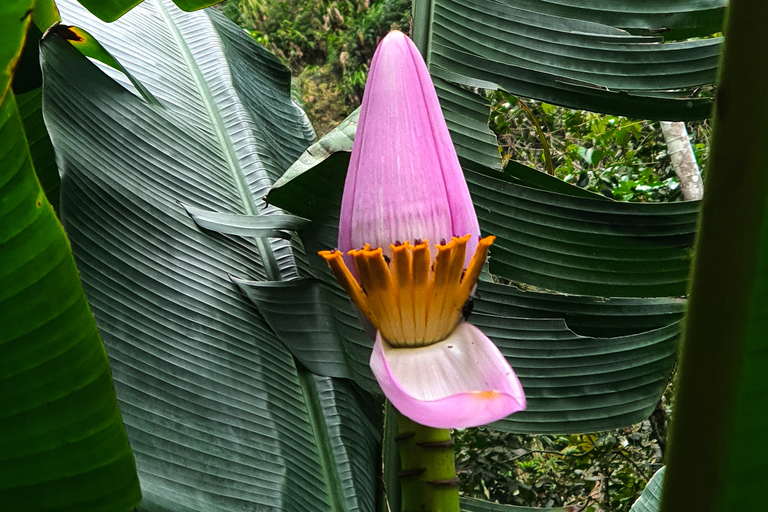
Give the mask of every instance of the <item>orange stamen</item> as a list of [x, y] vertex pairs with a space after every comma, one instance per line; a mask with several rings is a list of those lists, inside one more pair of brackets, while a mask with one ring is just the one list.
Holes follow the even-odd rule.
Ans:
[[407, 242], [401, 245], [391, 245], [392, 255], [391, 263], [386, 260], [381, 248], [372, 249], [367, 244], [363, 249], [349, 251], [358, 271], [359, 285], [345, 265], [342, 255], [337, 251], [320, 251], [320, 255], [326, 259], [334, 275], [359, 309], [363, 312], [391, 345], [405, 347], [425, 346], [445, 339], [453, 330], [461, 318], [461, 309], [473, 291], [491, 245], [496, 237], [491, 236], [481, 239], [467, 269], [462, 274], [467, 244], [470, 239], [470, 234], [436, 246], [437, 254], [433, 262], [427, 240], [414, 245]]

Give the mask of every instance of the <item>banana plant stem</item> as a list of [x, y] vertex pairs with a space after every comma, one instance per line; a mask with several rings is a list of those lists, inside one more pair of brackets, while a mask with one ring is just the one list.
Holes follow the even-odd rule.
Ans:
[[400, 471], [402, 512], [460, 512], [459, 503], [459, 483], [455, 469], [454, 445], [450, 430], [432, 428], [415, 423], [398, 412], [397, 417], [398, 433], [396, 439], [400, 455], [401, 467]]

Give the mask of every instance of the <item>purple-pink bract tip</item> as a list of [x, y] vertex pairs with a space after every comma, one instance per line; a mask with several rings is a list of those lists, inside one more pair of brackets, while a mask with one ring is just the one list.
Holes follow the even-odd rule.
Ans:
[[364, 95], [342, 202], [338, 247], [343, 252], [361, 248], [367, 243], [388, 251], [391, 243], [426, 238], [432, 245], [455, 236], [474, 235], [467, 247], [467, 263], [473, 254], [480, 232], [478, 222], [464, 177], [426, 65], [413, 42], [400, 31], [392, 31], [382, 40], [373, 58]]

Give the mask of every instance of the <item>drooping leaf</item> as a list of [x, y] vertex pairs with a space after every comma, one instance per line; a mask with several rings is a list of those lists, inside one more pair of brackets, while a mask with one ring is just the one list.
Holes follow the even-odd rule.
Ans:
[[479, 283], [476, 293], [475, 311], [496, 315], [526, 318], [558, 318], [565, 321], [569, 329], [582, 336], [613, 337], [639, 333], [663, 327], [682, 320], [685, 307], [685, 299], [672, 297], [648, 298], [610, 298], [556, 293], [499, 284], [484, 281]]
[[568, 329], [562, 320], [547, 319], [535, 320], [473, 313], [472, 322], [494, 341], [511, 364], [524, 387], [528, 403], [528, 409], [493, 424], [492, 428], [519, 433], [573, 433], [609, 430], [641, 422], [650, 415], [664, 390], [672, 370], [677, 353], [680, 324], [674, 324], [652, 331], [616, 338], [591, 338], [578, 336]]
[[696, 202], [662, 203], [624, 203], [569, 196], [528, 188], [468, 170], [466, 174], [483, 232], [497, 235], [497, 240], [491, 252], [490, 269], [492, 273], [514, 281], [560, 292], [607, 297], [642, 297], [683, 296], [686, 292], [690, 254], [699, 206]]
[[[298, 363], [229, 276], [258, 282], [299, 277], [289, 241], [231, 234], [227, 220], [242, 227], [242, 216], [275, 218], [274, 231], [286, 230], [285, 216], [260, 201], [269, 186], [307, 146], [314, 135], [303, 114], [290, 99], [290, 74], [278, 61], [215, 11], [182, 13], [166, 1], [146, 2], [109, 27], [94, 20], [69, 1], [61, 2], [63, 22], [86, 28], [162, 105], [145, 102], [122, 74], [106, 69], [115, 82], [63, 40], [53, 35], [42, 44], [45, 114], [62, 169], [62, 216], [111, 360], [122, 413], [134, 451], [144, 495], [142, 511], [227, 511], [247, 508], [293, 510], [373, 510], [376, 500], [375, 468], [380, 466], [380, 408], [372, 397], [348, 383], [314, 377]], [[201, 229], [183, 205], [193, 209], [212, 222]], [[256, 221], [260, 230], [270, 225]]]
[[727, 0], [686, 0], [670, 2], [653, 1], [649, 2], [638, 2], [634, 0], [615, 0], [609, 3], [598, 0], [582, 0], [578, 2], [571, 0], [515, 0], [514, 5], [527, 10], [573, 19], [588, 21], [628, 30], [634, 33], [653, 34], [663, 35], [665, 39], [682, 39], [707, 36], [717, 32], [721, 32]]
[[[658, 37], [633, 35], [614, 27], [582, 19], [551, 15], [548, 3], [532, 1], [523, 6], [502, 1], [470, 0], [466, 2], [453, 0], [439, 0], [429, 4], [432, 10], [426, 15], [416, 16], [414, 31], [424, 42], [420, 47], [425, 54], [433, 76], [469, 87], [476, 87], [477, 80], [489, 83], [515, 94], [568, 107], [647, 119], [687, 120], [708, 117], [711, 107], [711, 99], [693, 97], [694, 89], [714, 82], [721, 41], [716, 38], [693, 41], [664, 43]], [[563, 15], [577, 8], [564, 9]]]
[[142, 83], [135, 78], [129, 70], [122, 66], [106, 48], [95, 38], [85, 30], [78, 27], [61, 24], [57, 24], [48, 29], [49, 34], [54, 34], [67, 41], [74, 47], [86, 56], [102, 63], [122, 73], [130, 82], [134, 88], [148, 103], [159, 104], [156, 98], [144, 87]]
[[4, 511], [13, 512], [45, 510], [89, 512], [127, 511], [136, 506], [141, 498], [135, 465], [118, 409], [106, 354], [85, 296], [66, 236], [35, 175], [13, 93], [9, 93], [0, 108], [0, 159], [3, 163], [0, 173], [0, 336], [0, 502]]
[[604, 195], [592, 192], [577, 186], [574, 186], [546, 173], [534, 169], [515, 161], [509, 161], [505, 167], [502, 173], [490, 173], [481, 169], [480, 171], [492, 177], [503, 179], [529, 187], [572, 196], [587, 198], [595, 200], [607, 201], [612, 200]]
[[368, 365], [372, 344], [371, 339], [364, 334], [360, 326], [360, 321], [353, 311], [348, 298], [343, 291], [327, 282], [323, 285], [322, 281], [307, 279], [279, 282], [260, 282], [235, 279], [236, 283], [254, 303], [267, 322], [302, 364], [314, 373], [355, 380], [360, 386], [373, 392], [380, 392]]

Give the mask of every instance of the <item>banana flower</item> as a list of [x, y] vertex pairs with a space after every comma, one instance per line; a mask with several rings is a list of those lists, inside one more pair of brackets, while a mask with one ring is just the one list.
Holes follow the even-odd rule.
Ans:
[[384, 38], [374, 55], [363, 100], [343, 195], [337, 250], [321, 251], [338, 281], [377, 331], [370, 363], [373, 372], [387, 398], [405, 416], [422, 425], [437, 428], [464, 428], [489, 423], [525, 408], [525, 395], [516, 375], [492, 341], [464, 319], [461, 311], [473, 292], [494, 237], [480, 238], [480, 228], [464, 177], [424, 61], [412, 41], [401, 32], [394, 31]]

